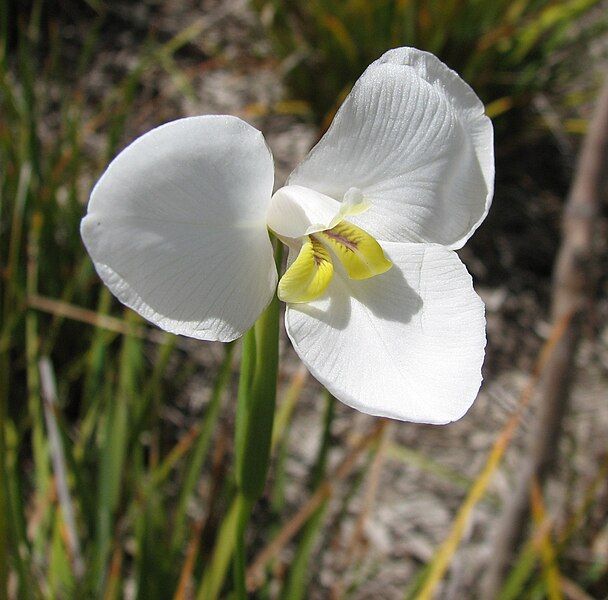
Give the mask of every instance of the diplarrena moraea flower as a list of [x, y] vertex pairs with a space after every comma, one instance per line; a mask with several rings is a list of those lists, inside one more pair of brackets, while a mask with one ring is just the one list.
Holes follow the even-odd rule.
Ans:
[[100, 277], [120, 301], [166, 331], [204, 340], [234, 341], [249, 329], [277, 291], [277, 277], [269, 231], [289, 247], [288, 268], [278, 283], [278, 297], [286, 302], [285, 327], [297, 353], [313, 375], [339, 400], [365, 413], [416, 422], [446, 423], [460, 418], [474, 401], [480, 386], [485, 343], [484, 305], [473, 289], [471, 278], [456, 254], [486, 216], [492, 200], [494, 176], [493, 128], [476, 93], [453, 71], [431, 54], [411, 48], [391, 49], [367, 68], [337, 113], [329, 130], [273, 196], [274, 162], [261, 132], [233, 116], [197, 116], [167, 123], [138, 138], [115, 158], [94, 188], [80, 231]]

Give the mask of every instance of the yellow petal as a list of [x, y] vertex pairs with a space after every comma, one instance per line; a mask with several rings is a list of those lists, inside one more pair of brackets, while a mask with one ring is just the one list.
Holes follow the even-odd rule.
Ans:
[[392, 262], [386, 258], [381, 247], [375, 239], [363, 230], [348, 222], [343, 221], [331, 229], [313, 235], [334, 252], [344, 266], [348, 276], [352, 279], [359, 280], [367, 279], [385, 272], [391, 268]]
[[333, 266], [329, 252], [319, 241], [314, 239], [309, 236], [303, 245], [297, 258], [287, 270], [281, 279], [278, 286], [278, 298], [284, 302], [297, 303], [309, 302], [317, 298], [325, 291], [333, 276]]

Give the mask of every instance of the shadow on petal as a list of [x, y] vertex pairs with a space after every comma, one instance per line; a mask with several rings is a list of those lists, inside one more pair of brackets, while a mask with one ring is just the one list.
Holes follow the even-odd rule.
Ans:
[[348, 285], [351, 295], [368, 308], [371, 313], [378, 318], [388, 321], [404, 323], [410, 322], [414, 316], [421, 311], [423, 304], [421, 297], [410, 285], [397, 265], [393, 264], [392, 268], [385, 273], [363, 281], [348, 280]]
[[332, 327], [339, 330], [345, 330], [350, 322], [352, 310], [352, 302], [357, 301], [366, 307], [375, 317], [390, 322], [409, 323], [415, 315], [421, 312], [423, 305], [421, 297], [408, 283], [397, 265], [385, 273], [362, 281], [349, 280], [338, 263], [336, 273], [326, 293], [316, 301], [305, 304], [291, 304], [291, 308]]
[[325, 324], [335, 329], [342, 330], [346, 329], [350, 321], [352, 309], [350, 292], [346, 284], [340, 277], [334, 276], [326, 292], [318, 299], [312, 302], [304, 304], [290, 304], [290, 309], [296, 311], [300, 312]]

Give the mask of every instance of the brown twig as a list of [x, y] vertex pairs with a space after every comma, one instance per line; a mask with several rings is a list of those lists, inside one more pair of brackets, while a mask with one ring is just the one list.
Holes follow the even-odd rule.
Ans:
[[581, 333], [582, 315], [589, 312], [595, 280], [594, 257], [594, 237], [603, 189], [603, 183], [608, 155], [608, 80], [599, 97], [592, 121], [582, 146], [572, 186], [564, 209], [562, 242], [555, 262], [552, 302], [552, 317], [555, 322], [566, 314], [576, 314], [548, 364], [539, 389], [539, 415], [532, 433], [528, 463], [524, 467], [515, 492], [501, 522], [484, 584], [482, 597], [489, 600], [497, 597], [512, 556], [523, 536], [530, 512], [530, 488], [534, 480], [542, 486], [556, 456], [562, 421], [567, 408], [574, 369], [574, 359]]
[[188, 589], [191, 584], [192, 576], [201, 541], [201, 536], [206, 518], [201, 518], [196, 521], [187, 547], [186, 558], [179, 577], [178, 586], [173, 598], [173, 600], [186, 600]]
[[123, 558], [123, 551], [120, 541], [117, 541], [112, 556], [103, 596], [103, 600], [114, 600], [120, 597], [120, 580]]
[[27, 306], [31, 308], [54, 315], [63, 317], [84, 323], [123, 335], [130, 335], [157, 343], [161, 344], [165, 342], [166, 338], [164, 333], [159, 331], [150, 329], [144, 326], [133, 325], [121, 319], [114, 317], [98, 313], [94, 311], [70, 304], [60, 300], [37, 295], [32, 295], [27, 297]]

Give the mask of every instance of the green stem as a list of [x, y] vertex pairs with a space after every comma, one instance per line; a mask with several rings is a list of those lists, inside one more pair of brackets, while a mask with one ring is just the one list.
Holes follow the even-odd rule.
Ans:
[[235, 536], [236, 537], [235, 552], [233, 563], [233, 571], [235, 594], [236, 600], [246, 600], [247, 596], [245, 575], [246, 571], [246, 560], [245, 537], [247, 526], [250, 519], [254, 502], [246, 497], [241, 493], [239, 493], [236, 500], [237, 504], [237, 520]]
[[[238, 600], [246, 600], [245, 570], [246, 566], [245, 534], [254, 504], [263, 492], [269, 464], [276, 396], [278, 366], [279, 302], [275, 295], [252, 329], [246, 335], [243, 342], [235, 434], [236, 473], [238, 513], [236, 530], [234, 566], [234, 587]], [[275, 256], [276, 264], [280, 265], [282, 257], [282, 246], [277, 244]]]
[[253, 503], [247, 500], [242, 492], [242, 474], [245, 468], [244, 462], [247, 454], [247, 430], [250, 426], [250, 419], [252, 388], [256, 362], [256, 338], [254, 326], [243, 336], [237, 406], [237, 414], [235, 430], [235, 449], [236, 477], [238, 489], [235, 501], [236, 507], [235, 544], [234, 548], [233, 571], [234, 587], [236, 598], [242, 600], [246, 598], [245, 571], [246, 567], [245, 535], [246, 527], [250, 517]]
[[256, 357], [254, 375], [248, 400], [247, 421], [243, 434], [243, 453], [241, 457], [238, 479], [239, 486], [243, 494], [254, 501], [261, 496], [265, 483], [269, 460], [275, 405], [278, 362], [279, 304], [276, 296], [255, 325]]
[[[279, 302], [276, 294], [254, 326], [254, 330], [245, 336], [242, 361], [242, 373], [239, 392], [239, 403], [237, 411], [236, 450], [236, 477], [239, 490], [244, 496], [254, 502], [262, 495], [269, 463], [275, 407], [278, 364], [279, 311]], [[282, 246], [278, 245], [276, 253], [276, 262], [280, 264], [282, 253]], [[255, 345], [251, 343], [254, 335]]]
[[253, 327], [244, 335], [241, 348], [241, 357], [237, 404], [235, 430], [235, 467], [237, 486], [241, 488], [241, 474], [243, 471], [243, 462], [246, 452], [245, 441], [247, 434], [247, 428], [249, 424], [249, 414], [250, 410], [253, 376], [255, 370], [256, 356], [256, 350], [255, 327]]

